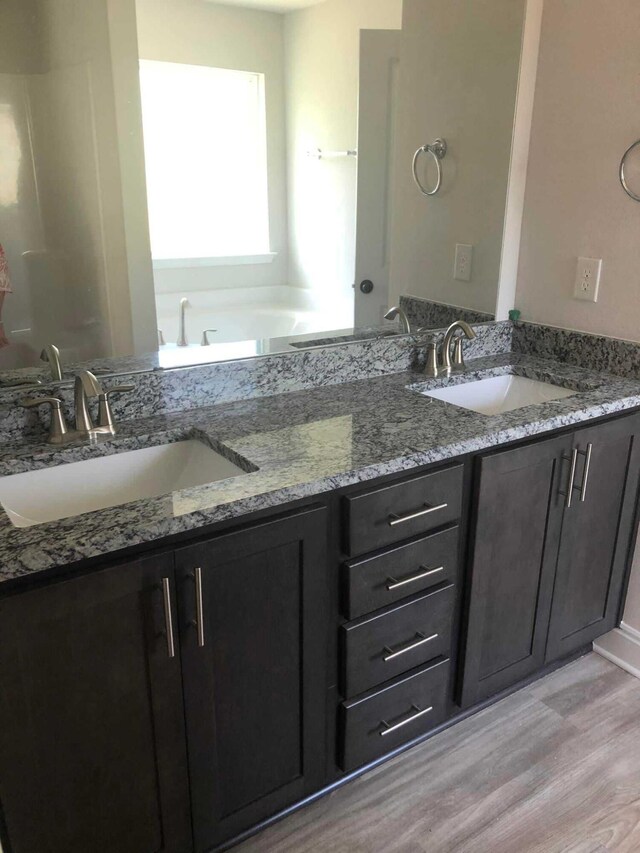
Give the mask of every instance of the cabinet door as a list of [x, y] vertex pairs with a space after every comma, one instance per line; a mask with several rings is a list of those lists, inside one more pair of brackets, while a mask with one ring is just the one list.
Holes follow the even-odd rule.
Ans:
[[0, 600], [0, 795], [8, 838], [3, 840], [10, 853], [175, 853], [191, 850], [191, 839], [180, 659], [168, 655], [162, 579], [166, 578], [174, 607], [172, 557], [150, 558]]
[[321, 787], [325, 751], [324, 732], [326, 629], [325, 625], [326, 551], [326, 521], [324, 509], [312, 509], [185, 548], [176, 553], [179, 582], [186, 718], [196, 851], [206, 851]]
[[571, 436], [537, 442], [530, 445], [484, 456], [477, 460], [474, 519], [471, 540], [471, 575], [468, 618], [461, 696], [461, 705], [467, 706], [496, 693], [530, 674], [543, 665], [555, 566], [563, 510], [562, 483], [568, 477], [568, 466], [562, 456], [568, 457], [571, 449]]
[[558, 560], [546, 660], [552, 661], [580, 648], [613, 628], [617, 621], [623, 583], [633, 537], [640, 462], [640, 416], [634, 415], [575, 432], [574, 449], [578, 451], [574, 491], [570, 508], [565, 509]]

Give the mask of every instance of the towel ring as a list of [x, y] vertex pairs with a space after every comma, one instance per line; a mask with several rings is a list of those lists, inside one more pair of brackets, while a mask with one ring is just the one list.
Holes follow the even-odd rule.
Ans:
[[621, 161], [619, 175], [621, 184], [626, 193], [636, 202], [640, 202], [640, 196], [636, 193], [628, 186], [625, 173], [626, 162], [629, 155], [635, 148], [640, 146], [640, 138], [628, 148], [624, 154]]
[[[442, 172], [441, 161], [446, 156], [447, 150], [447, 144], [445, 140], [438, 138], [431, 144], [427, 144], [418, 148], [414, 155], [412, 166], [413, 177], [416, 184], [421, 193], [426, 196], [432, 196], [438, 193], [440, 189], [442, 181]], [[425, 189], [418, 176], [417, 170], [417, 166], [419, 158], [422, 153], [428, 153], [432, 155], [437, 167], [437, 181], [435, 187], [431, 190]]]

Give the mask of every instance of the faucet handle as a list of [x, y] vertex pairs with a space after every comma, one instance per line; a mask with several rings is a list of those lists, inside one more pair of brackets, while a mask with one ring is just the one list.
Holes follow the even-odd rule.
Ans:
[[19, 402], [20, 406], [27, 409], [36, 408], [46, 404], [51, 405], [51, 417], [49, 431], [48, 442], [52, 444], [62, 444], [66, 440], [67, 432], [67, 426], [62, 409], [62, 402], [59, 398], [53, 397], [33, 397], [24, 399]]
[[133, 384], [123, 384], [114, 386], [101, 392], [98, 397], [99, 404], [98, 421], [98, 427], [115, 434], [115, 427], [113, 419], [113, 415], [110, 404], [109, 398], [111, 394], [124, 393], [132, 391], [136, 388]]

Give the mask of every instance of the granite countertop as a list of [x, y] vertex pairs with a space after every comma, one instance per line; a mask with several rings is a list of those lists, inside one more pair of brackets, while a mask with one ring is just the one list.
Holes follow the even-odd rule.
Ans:
[[[31, 441], [6, 445], [0, 454], [0, 476], [191, 438], [202, 440], [249, 472], [244, 475], [158, 497], [58, 521], [16, 529], [0, 508], [0, 582], [119, 550], [306, 497], [542, 433], [640, 406], [640, 381], [592, 372], [531, 356], [508, 354], [482, 358], [469, 362], [464, 373], [448, 379], [427, 380], [420, 373], [401, 373], [353, 382], [121, 423], [117, 436], [95, 446], [71, 445], [61, 449]], [[509, 373], [550, 381], [576, 391], [575, 395], [494, 416], [481, 415], [416, 393], [427, 388]]]

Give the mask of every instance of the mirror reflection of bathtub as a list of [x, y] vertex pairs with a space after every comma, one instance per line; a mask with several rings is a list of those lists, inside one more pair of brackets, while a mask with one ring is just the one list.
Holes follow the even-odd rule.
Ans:
[[182, 298], [189, 300], [185, 310], [185, 330], [188, 347], [202, 347], [204, 331], [210, 330], [206, 337], [209, 345], [231, 342], [287, 337], [324, 331], [335, 326], [336, 317], [334, 312], [320, 310], [307, 302], [303, 291], [291, 294], [292, 288], [278, 287], [262, 287], [231, 290], [193, 291], [179, 293], [157, 294], [158, 327], [165, 343], [160, 348], [161, 352], [174, 349], [179, 338], [180, 304]]

